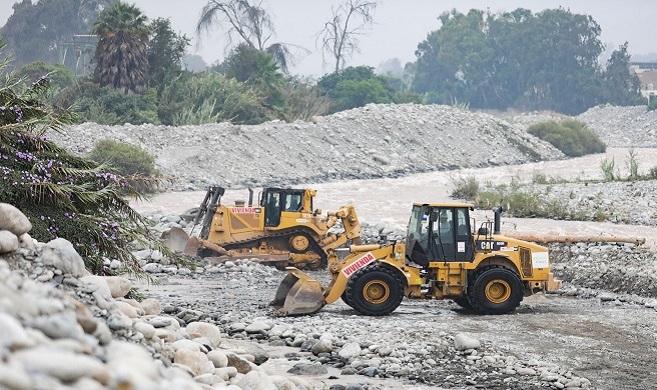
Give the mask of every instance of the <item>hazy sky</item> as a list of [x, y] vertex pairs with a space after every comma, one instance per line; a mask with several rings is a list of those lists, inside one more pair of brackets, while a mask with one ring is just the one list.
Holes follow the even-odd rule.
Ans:
[[[428, 33], [439, 28], [437, 16], [454, 8], [464, 13], [473, 8], [484, 10], [488, 9], [492, 12], [509, 11], [522, 7], [538, 12], [544, 9], [562, 7], [574, 13], [589, 14], [602, 27], [601, 41], [613, 50], [626, 41], [629, 42], [629, 53], [635, 55], [657, 53], [654, 28], [657, 23], [657, 0], [524, 0], [381, 0], [374, 14], [375, 23], [367, 35], [360, 37], [360, 52], [347, 61], [347, 65], [368, 65], [376, 68], [381, 62], [397, 57], [403, 64], [415, 60], [414, 53], [418, 43], [426, 38]], [[323, 67], [321, 53], [315, 45], [315, 36], [331, 16], [331, 7], [337, 7], [344, 0], [264, 0], [264, 4], [273, 16], [276, 34], [269, 42], [281, 42], [299, 46], [309, 50], [309, 55], [298, 49], [299, 61], [292, 69], [292, 73], [311, 75], [320, 75], [331, 69], [330, 65]], [[195, 26], [202, 8], [208, 0], [129, 0], [126, 2], [135, 4], [151, 19], [161, 17], [170, 18], [174, 30], [185, 34], [196, 42]], [[217, 29], [201, 38], [202, 47], [195, 53], [202, 56], [208, 64], [223, 58], [226, 39]], [[4, 25], [12, 10], [11, 6], [17, 0], [0, 0], [0, 25]], [[657, 62], [657, 54], [653, 54], [653, 60]]]

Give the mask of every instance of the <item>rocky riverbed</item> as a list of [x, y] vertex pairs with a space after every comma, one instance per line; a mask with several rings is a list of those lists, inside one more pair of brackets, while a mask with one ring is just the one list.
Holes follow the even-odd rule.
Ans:
[[[247, 260], [179, 266], [158, 252], [138, 247], [134, 252], [153, 280], [149, 283], [134, 278], [89, 276], [80, 258], [65, 239], [41, 244], [29, 238], [29, 221], [8, 204], [0, 208], [0, 388], [21, 389], [190, 388], [267, 389], [560, 389], [564, 388], [645, 389], [657, 381], [657, 364], [651, 351], [657, 348], [657, 259], [652, 247], [627, 244], [550, 244], [554, 272], [565, 282], [558, 294], [529, 296], [513, 315], [478, 316], [461, 309], [450, 301], [405, 301], [392, 315], [380, 318], [362, 317], [340, 301], [311, 316], [277, 318], [268, 304], [285, 272]], [[385, 188], [397, 188], [395, 194], [422, 196], [421, 188], [434, 188], [430, 195], [441, 194], [435, 202], [449, 199], [450, 180], [418, 178], [407, 174], [457, 168], [453, 175], [484, 167], [495, 178], [505, 164], [537, 164], [544, 174], [559, 173], [545, 163], [530, 163], [537, 155], [518, 148], [517, 142], [526, 143], [544, 159], [570, 164], [575, 171], [579, 160], [564, 160], [560, 154], [522, 132], [528, 123], [560, 116], [544, 112], [502, 118], [449, 107], [370, 106], [309, 123], [267, 123], [254, 128], [223, 125], [176, 129], [148, 126], [100, 127], [89, 123], [52, 137], [79, 154], [88, 153], [95, 139], [112, 137], [141, 145], [157, 155], [159, 166], [166, 174], [180, 178], [171, 189], [201, 189], [209, 183], [232, 187], [303, 183], [315, 183], [331, 205], [349, 199], [372, 210], [363, 210], [368, 241], [403, 238], [407, 202], [398, 195], [385, 197]], [[577, 207], [605, 208], [607, 214], [623, 216], [610, 225], [648, 231], [654, 226], [654, 181], [592, 185], [560, 184], [539, 191], [570, 200]], [[620, 148], [644, 146], [645, 129], [655, 129], [655, 118], [635, 108], [602, 107], [581, 115], [602, 138]], [[177, 213], [156, 205], [142, 212], [153, 220], [155, 230], [188, 223]], [[312, 276], [326, 283], [325, 271], [312, 271]], [[119, 269], [117, 260], [106, 259], [107, 269]], [[523, 229], [524, 221], [512, 220], [515, 229]], [[547, 220], [545, 230], [560, 223]], [[379, 177], [374, 181], [343, 181]], [[617, 132], [604, 127], [606, 123], [617, 127]], [[586, 161], [581, 170], [597, 164]], [[316, 183], [336, 179], [342, 182]]]

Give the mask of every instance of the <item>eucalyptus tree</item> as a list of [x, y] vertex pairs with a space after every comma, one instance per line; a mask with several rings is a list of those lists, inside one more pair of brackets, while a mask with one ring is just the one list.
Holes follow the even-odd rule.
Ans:
[[627, 51], [628, 47], [628, 43], [626, 42], [617, 49], [613, 51], [606, 65], [603, 75], [604, 90], [606, 101], [613, 104], [622, 105], [641, 105], [645, 102], [641, 95], [640, 91], [641, 87], [639, 77], [634, 73], [629, 71], [631, 57]]
[[488, 100], [490, 72], [494, 54], [488, 40], [486, 25], [489, 17], [482, 11], [472, 9], [466, 15], [454, 10], [441, 14], [438, 18], [441, 24], [440, 29], [429, 33], [426, 40], [419, 43], [416, 52], [417, 60], [415, 77], [413, 81], [413, 90], [426, 96], [428, 102], [445, 104], [466, 103], [475, 107], [485, 105]]
[[174, 32], [169, 19], [159, 18], [152, 21], [150, 25], [151, 31], [151, 37], [149, 41], [147, 58], [149, 69], [149, 81], [151, 86], [156, 86], [162, 84], [167, 75], [176, 76], [182, 69], [182, 60], [185, 53], [186, 49], [190, 44], [190, 39], [184, 35], [180, 35]]
[[149, 28], [148, 19], [137, 7], [119, 0], [103, 10], [93, 26], [92, 33], [98, 35], [99, 39], [95, 55], [96, 64], [95, 77], [101, 86], [109, 86], [115, 89], [122, 89], [125, 93], [132, 92], [143, 93], [147, 90]]
[[509, 107], [525, 110], [552, 110], [572, 115], [580, 113], [600, 102], [601, 94], [601, 77], [598, 59], [603, 47], [599, 39], [600, 27], [589, 15], [577, 15], [560, 8], [545, 10], [534, 15], [529, 10], [519, 9], [512, 12], [493, 15], [477, 10], [470, 10], [466, 15], [454, 10], [439, 16], [440, 28], [429, 33], [426, 39], [418, 44], [416, 70], [413, 86], [414, 91], [425, 95], [428, 102], [448, 104], [462, 103], [474, 108], [492, 108], [505, 109]]
[[[43, 0], [37, 1], [23, 0], [14, 2], [13, 11], [0, 31], [0, 36], [4, 37], [8, 51], [13, 53], [13, 60], [12, 65], [20, 66], [31, 62], [42, 61], [48, 64], [61, 63], [66, 46], [71, 44], [74, 35], [83, 35], [88, 34], [92, 24], [103, 9], [115, 0]], [[72, 47], [68, 54], [72, 54]], [[75, 58], [74, 54], [68, 58]], [[68, 60], [65, 65], [70, 66]]]
[[250, 0], [231, 0], [225, 1], [209, 0], [203, 8], [196, 29], [198, 37], [216, 27], [225, 29], [225, 33], [228, 39], [226, 48], [235, 47], [241, 42], [256, 50], [270, 54], [275, 58], [281, 70], [287, 74], [289, 64], [292, 59], [291, 53], [287, 45], [280, 42], [269, 44], [270, 39], [275, 35], [274, 25], [270, 14], [264, 6], [265, 2], [261, 0], [254, 2]]
[[366, 33], [367, 29], [373, 22], [373, 15], [378, 3], [377, 1], [353, 0], [347, 0], [337, 8], [332, 9], [332, 16], [330, 20], [325, 23], [324, 27], [317, 35], [318, 42], [321, 42], [323, 56], [327, 55], [330, 56], [334, 65], [333, 69], [336, 74], [345, 67], [346, 60], [359, 50], [359, 41], [358, 37]]

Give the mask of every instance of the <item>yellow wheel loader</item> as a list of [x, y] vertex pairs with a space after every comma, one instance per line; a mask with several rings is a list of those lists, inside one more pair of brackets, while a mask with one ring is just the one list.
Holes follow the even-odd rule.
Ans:
[[[250, 188], [248, 202], [237, 201], [232, 205], [221, 205], [221, 198], [225, 192], [224, 188], [216, 186], [208, 187], [205, 197], [200, 206], [191, 231], [201, 221], [201, 230], [197, 237], [190, 237], [183, 229], [173, 228], [163, 234], [164, 244], [170, 248], [190, 255], [204, 257], [259, 258], [261, 262], [284, 266], [291, 265], [303, 268], [318, 268], [326, 265], [330, 253], [334, 253], [334, 249], [346, 243], [360, 244], [362, 229], [353, 206], [343, 206], [335, 211], [328, 211], [324, 217], [321, 210], [313, 210], [313, 199], [316, 195], [316, 190], [308, 189], [264, 188], [260, 194], [258, 203], [253, 205], [253, 192]], [[329, 231], [340, 220], [344, 232], [337, 233]]]
[[279, 315], [292, 315], [311, 314], [340, 298], [359, 313], [374, 316], [388, 315], [399, 306], [403, 298], [418, 298], [451, 299], [462, 307], [486, 314], [500, 314], [513, 311], [525, 297], [539, 291], [554, 291], [560, 287], [561, 282], [554, 279], [550, 266], [547, 248], [533, 243], [500, 235], [500, 209], [496, 209], [494, 221], [486, 221], [475, 231], [476, 222], [470, 216], [473, 205], [460, 203], [440, 204], [426, 204], [414, 203], [410, 217], [406, 241], [383, 245], [356, 245], [350, 247], [350, 255], [341, 260], [334, 256], [330, 256], [328, 268], [332, 280], [328, 287], [322, 287], [320, 282], [293, 267], [288, 268], [289, 273], [282, 281], [271, 304], [277, 309]]

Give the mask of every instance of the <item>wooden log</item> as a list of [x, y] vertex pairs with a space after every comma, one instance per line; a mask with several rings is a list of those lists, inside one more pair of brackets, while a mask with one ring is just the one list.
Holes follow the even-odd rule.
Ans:
[[503, 235], [511, 238], [544, 244], [553, 243], [565, 243], [588, 242], [598, 242], [621, 243], [631, 243], [637, 245], [641, 245], [645, 243], [647, 239], [640, 237], [606, 236], [585, 235], [583, 236], [565, 236], [551, 235], [527, 234], [512, 232], [504, 232]]

